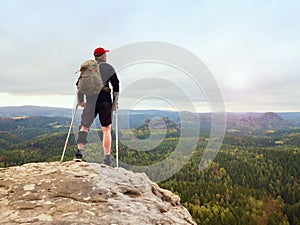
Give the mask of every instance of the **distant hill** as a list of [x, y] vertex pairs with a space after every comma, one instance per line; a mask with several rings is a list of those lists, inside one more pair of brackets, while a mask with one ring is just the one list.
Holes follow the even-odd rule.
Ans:
[[[247, 131], [255, 129], [261, 130], [272, 129], [280, 129], [295, 126], [300, 127], [300, 112], [296, 112], [276, 113], [272, 112], [262, 113], [257, 113], [247, 112], [243, 113], [227, 112], [227, 129], [235, 129]], [[170, 120], [178, 124], [180, 123], [180, 114], [179, 112], [163, 110], [121, 110], [118, 111], [119, 123], [119, 128], [121, 129], [136, 128], [144, 124], [145, 120], [153, 120], [166, 117]], [[22, 106], [18, 107], [0, 107], [0, 117], [12, 117], [16, 118], [21, 117], [64, 117], [70, 119], [72, 115], [72, 109], [51, 107], [27, 106]], [[210, 131], [211, 117], [211, 113], [198, 113], [198, 117], [201, 125], [201, 130]], [[80, 111], [77, 116], [80, 120]], [[191, 120], [191, 124], [196, 123]]]
[[287, 125], [286, 124], [281, 116], [275, 113], [271, 112], [267, 112], [257, 118], [257, 123], [264, 129], [277, 129], [285, 125]]
[[271, 112], [266, 112], [268, 113], [259, 113], [251, 114], [251, 113], [240, 115], [242, 114], [231, 113], [227, 114], [227, 131], [230, 132], [240, 132], [244, 133], [253, 134], [259, 132], [273, 132], [276, 130], [284, 130], [289, 129], [295, 127], [297, 127], [297, 123], [294, 122], [296, 121], [288, 120], [284, 120], [279, 114]]
[[[72, 116], [73, 109], [52, 107], [28, 106], [18, 106], [14, 107], [0, 107], [0, 117], [33, 117], [37, 116], [48, 117], [62, 117], [71, 118]], [[118, 110], [119, 122], [119, 127], [125, 129], [139, 126], [144, 123], [145, 120], [150, 119], [154, 119], [158, 118], [167, 117], [171, 120], [178, 120], [179, 115], [178, 112], [171, 111], [157, 110]]]
[[32, 116], [30, 117], [0, 117], [0, 133], [2, 130], [0, 137], [0, 141], [5, 138], [6, 141], [8, 141], [17, 143], [17, 140], [14, 139], [14, 135], [20, 139], [25, 140], [29, 140], [34, 138], [40, 135], [49, 134], [56, 132], [66, 132], [69, 126], [70, 120], [69, 118], [59, 117], [50, 117]]
[[64, 108], [50, 107], [30, 106], [11, 106], [9, 107], [0, 107], [0, 117], [6, 117], [25, 116], [48, 116], [67, 117], [71, 117], [72, 113], [72, 109]]

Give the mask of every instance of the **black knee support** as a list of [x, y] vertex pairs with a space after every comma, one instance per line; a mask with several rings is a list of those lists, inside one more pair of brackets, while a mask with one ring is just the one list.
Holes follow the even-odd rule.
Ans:
[[82, 144], [86, 144], [87, 142], [87, 137], [88, 133], [84, 131], [79, 131], [78, 135], [77, 144], [82, 143]]

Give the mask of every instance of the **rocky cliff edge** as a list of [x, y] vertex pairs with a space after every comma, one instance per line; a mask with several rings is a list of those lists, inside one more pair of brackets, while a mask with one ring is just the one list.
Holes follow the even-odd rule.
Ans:
[[1, 224], [46, 224], [65, 225], [69, 224], [76, 225], [94, 224], [105, 225], [144, 225], [148, 224], [165, 225], [174, 224], [178, 225], [183, 224], [196, 224], [192, 219], [189, 213], [180, 203], [180, 198], [169, 191], [162, 189], [155, 183], [151, 182], [145, 174], [141, 173], [136, 173], [120, 168], [117, 169], [98, 164], [81, 162], [82, 163], [68, 162], [61, 163], [57, 162], [49, 163], [36, 163], [26, 164], [22, 166], [6, 168], [0, 168], [0, 218]]

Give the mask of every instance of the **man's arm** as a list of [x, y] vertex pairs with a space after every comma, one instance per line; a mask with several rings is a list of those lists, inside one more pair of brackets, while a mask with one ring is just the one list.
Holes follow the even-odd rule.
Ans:
[[118, 107], [119, 91], [119, 83], [120, 83], [118, 78], [115, 72], [111, 77], [110, 80], [111, 86], [112, 84], [113, 92], [113, 103], [112, 110], [116, 111]]
[[[84, 97], [84, 93], [83, 95], [79, 90], [77, 92], [77, 100], [78, 104], [82, 107], [85, 107]], [[78, 84], [79, 80], [76, 82], [77, 90], [78, 88]]]

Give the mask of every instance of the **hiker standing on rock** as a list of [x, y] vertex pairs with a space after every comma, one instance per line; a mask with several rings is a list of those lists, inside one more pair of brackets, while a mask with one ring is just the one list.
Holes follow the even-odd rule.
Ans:
[[[106, 52], [110, 51], [100, 47], [94, 50], [94, 56], [101, 75], [102, 81], [104, 85], [99, 94], [89, 96], [85, 95], [79, 90], [78, 91], [78, 96], [77, 94], [79, 105], [84, 108], [81, 117], [81, 123], [77, 141], [78, 149], [74, 159], [82, 160], [82, 150], [84, 146], [87, 142], [87, 138], [88, 132], [93, 122], [97, 115], [98, 115], [102, 128], [103, 137], [102, 144], [103, 142], [104, 158], [103, 164], [111, 166], [111, 162], [110, 155], [112, 138], [111, 135], [112, 113], [113, 111], [117, 110], [118, 106], [119, 88], [119, 80], [114, 69], [110, 64], [106, 63], [107, 59]], [[112, 85], [113, 100], [112, 101], [111, 90], [109, 86], [109, 82]], [[79, 79], [76, 84], [78, 88]]]

